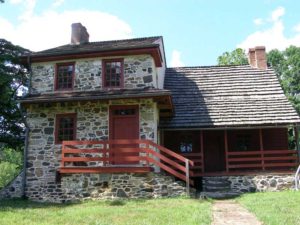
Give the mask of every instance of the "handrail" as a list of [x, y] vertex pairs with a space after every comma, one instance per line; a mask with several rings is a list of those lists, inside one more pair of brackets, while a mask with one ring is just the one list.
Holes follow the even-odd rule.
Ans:
[[153, 142], [154, 141], [137, 139], [131, 140], [122, 140], [112, 140], [98, 141], [94, 140], [88, 141], [87, 140], [81, 141], [63, 141], [62, 146], [62, 155], [61, 168], [67, 168], [71, 172], [73, 167], [75, 171], [79, 171], [78, 166], [71, 167], [64, 165], [67, 163], [86, 163], [85, 167], [87, 168], [89, 162], [98, 162], [101, 164], [100, 169], [108, 166], [112, 167], [116, 161], [118, 162], [122, 162], [122, 166], [132, 166], [132, 163], [136, 163], [140, 166], [142, 161], [148, 165], [152, 165], [156, 166], [170, 174], [186, 182], [187, 187], [187, 191], [189, 194], [189, 187], [193, 182], [190, 178], [190, 166], [194, 166], [194, 162], [191, 160], [185, 157]]
[[300, 163], [298, 167], [298, 168], [295, 174], [295, 189], [298, 190], [299, 190], [300, 180]]

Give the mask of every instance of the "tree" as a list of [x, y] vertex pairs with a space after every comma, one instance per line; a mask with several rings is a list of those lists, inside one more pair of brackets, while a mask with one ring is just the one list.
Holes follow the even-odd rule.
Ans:
[[19, 56], [22, 54], [29, 52], [29, 51], [19, 46], [16, 46], [9, 42], [4, 39], [0, 39], [0, 107], [0, 142], [5, 144], [14, 148], [22, 146], [23, 142], [22, 138], [24, 131], [24, 125], [22, 120], [22, 116], [18, 107], [18, 104], [15, 97], [25, 91], [26, 82], [28, 78], [28, 71], [20, 62]]
[[244, 50], [240, 48], [238, 48], [230, 52], [226, 52], [222, 54], [222, 55], [218, 57], [217, 62], [218, 60], [218, 65], [239, 65], [248, 64], [248, 60], [246, 54]]
[[292, 103], [296, 109], [299, 114], [300, 112], [300, 47], [291, 46], [282, 51], [276, 50], [271, 50], [267, 55], [268, 63], [272, 66], [276, 73], [279, 79], [285, 93], [288, 98]]

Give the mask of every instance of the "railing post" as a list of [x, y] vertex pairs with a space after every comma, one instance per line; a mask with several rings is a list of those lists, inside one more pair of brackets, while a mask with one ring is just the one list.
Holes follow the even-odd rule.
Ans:
[[190, 182], [189, 167], [189, 160], [187, 159], [185, 159], [185, 163], [186, 177], [186, 188], [187, 194], [189, 197], [190, 193]]

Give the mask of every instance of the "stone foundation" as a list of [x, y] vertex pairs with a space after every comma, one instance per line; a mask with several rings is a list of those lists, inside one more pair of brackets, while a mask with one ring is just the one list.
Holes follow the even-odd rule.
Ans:
[[21, 198], [23, 193], [23, 182], [22, 184], [24, 174], [23, 171], [14, 179], [14, 180], [5, 187], [4, 188], [0, 190], [0, 199], [17, 198]]
[[[215, 179], [221, 178], [219, 179], [225, 182], [228, 182], [231, 191], [242, 193], [250, 192], [273, 191], [279, 191], [283, 190], [294, 189], [294, 175], [292, 174], [262, 174], [261, 175], [257, 175], [235, 176], [227, 176], [213, 177]], [[209, 178], [210, 177], [205, 177], [204, 180]], [[205, 180], [204, 183], [205, 185]]]
[[148, 198], [171, 197], [186, 195], [185, 182], [175, 181], [174, 177], [151, 172], [152, 173], [137, 174], [133, 173], [111, 174], [71, 174], [69, 175], [63, 174], [59, 183], [42, 187], [44, 186], [36, 187], [39, 189], [34, 193], [30, 193], [29, 199], [42, 202], [70, 202], [88, 199], [104, 199], [133, 198]]

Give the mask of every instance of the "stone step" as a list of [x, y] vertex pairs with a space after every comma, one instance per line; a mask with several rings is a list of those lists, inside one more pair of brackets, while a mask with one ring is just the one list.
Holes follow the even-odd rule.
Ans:
[[209, 192], [220, 192], [225, 191], [229, 191], [232, 189], [229, 187], [220, 187], [208, 186], [204, 186], [203, 189], [204, 191]]
[[218, 181], [228, 181], [228, 178], [226, 177], [203, 177], [203, 180]]
[[241, 193], [232, 191], [224, 191], [222, 192], [201, 192], [200, 194], [200, 198], [204, 198], [221, 199], [229, 199], [238, 197], [242, 194]]
[[207, 180], [203, 182], [203, 185], [208, 186], [230, 186], [231, 184], [231, 182], [227, 181], [221, 181], [211, 180]]

